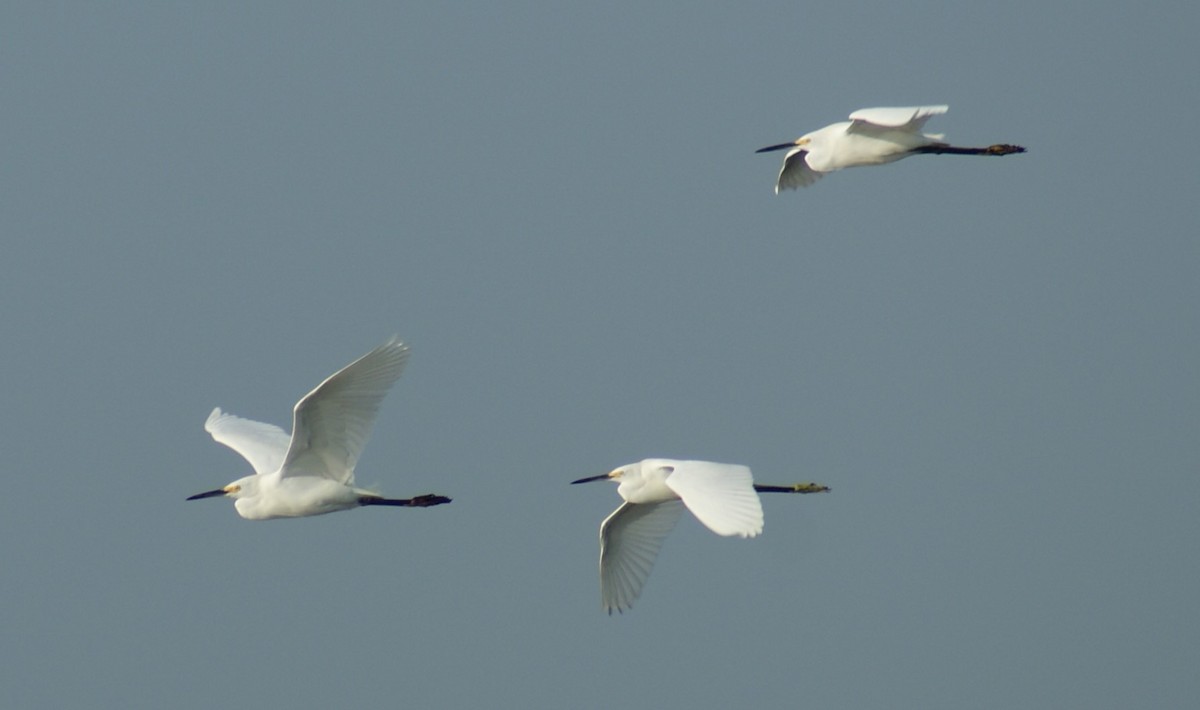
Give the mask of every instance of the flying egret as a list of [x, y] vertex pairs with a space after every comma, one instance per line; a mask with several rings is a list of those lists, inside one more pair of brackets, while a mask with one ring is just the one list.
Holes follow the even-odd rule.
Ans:
[[368, 438], [381, 401], [401, 373], [409, 355], [409, 347], [394, 336], [385, 343], [335, 373], [302, 398], [294, 407], [292, 436], [276, 426], [240, 418], [214, 408], [204, 426], [216, 441], [233, 449], [249, 462], [256, 472], [222, 488], [190, 496], [187, 501], [219, 496], [233, 497], [238, 515], [251, 520], [318, 515], [363, 506], [381, 505], [386, 506], [425, 507], [452, 502], [446, 496], [424, 495], [409, 499], [390, 499], [353, 486], [355, 465]]
[[750, 469], [743, 465], [662, 459], [648, 459], [620, 467], [608, 473], [574, 480], [572, 484], [601, 480], [619, 481], [618, 494], [626, 501], [602, 522], [600, 530], [600, 573], [602, 606], [609, 613], [629, 609], [637, 598], [648, 577], [662, 543], [679, 519], [684, 505], [709, 529], [721, 536], [755, 537], [763, 531], [763, 513], [757, 492], [810, 493], [829, 491], [828, 487], [814, 483], [774, 486], [754, 484]]
[[920, 131], [929, 118], [947, 112], [948, 106], [870, 108], [854, 111], [847, 121], [835, 123], [807, 134], [792, 142], [760, 148], [757, 153], [788, 149], [774, 192], [809, 186], [826, 173], [850, 167], [886, 164], [915, 154], [943, 154], [1000, 156], [1026, 152], [1024, 147], [1007, 144], [995, 144], [985, 148], [956, 147], [942, 142], [943, 134], [925, 134]]

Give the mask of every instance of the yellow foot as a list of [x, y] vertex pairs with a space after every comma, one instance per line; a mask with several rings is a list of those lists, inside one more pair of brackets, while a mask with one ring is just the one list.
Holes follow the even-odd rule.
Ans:
[[809, 482], [811, 483], [800, 483], [792, 486], [795, 493], [812, 493], [827, 492], [831, 489], [827, 486]]

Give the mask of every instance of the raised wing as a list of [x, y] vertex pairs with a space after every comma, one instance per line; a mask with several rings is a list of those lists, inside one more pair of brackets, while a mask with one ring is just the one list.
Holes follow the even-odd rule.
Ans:
[[684, 506], [678, 499], [658, 503], [636, 504], [625, 502], [602, 523], [600, 531], [601, 552], [600, 567], [602, 606], [610, 615], [614, 610], [621, 612], [631, 607], [646, 582], [662, 544], [681, 516]]
[[906, 128], [917, 132], [931, 116], [947, 113], [948, 106], [944, 105], [937, 106], [903, 107], [887, 107], [860, 109], [852, 113], [849, 117], [853, 124], [849, 130], [853, 131], [863, 123], [881, 127], [894, 128]]
[[746, 466], [698, 461], [676, 462], [674, 470], [666, 479], [666, 484], [681, 497], [687, 507], [707, 528], [722, 536], [755, 537], [763, 530], [763, 514], [759, 498], [753, 487], [753, 480], [750, 469]]
[[808, 165], [806, 158], [808, 151], [803, 148], [798, 147], [786, 152], [775, 190], [776, 195], [782, 190], [795, 189], [812, 185], [825, 174], [814, 170]]
[[354, 468], [369, 436], [382, 399], [400, 375], [409, 356], [409, 347], [394, 337], [328, 378], [297, 403], [294, 409], [293, 430], [290, 447], [285, 457], [283, 477], [306, 475], [325, 477], [347, 485], [352, 484]]
[[245, 458], [260, 476], [280, 469], [292, 438], [278, 426], [250, 420], [224, 413], [218, 408], [213, 409], [205, 424], [205, 430], [211, 434], [215, 441], [229, 447]]

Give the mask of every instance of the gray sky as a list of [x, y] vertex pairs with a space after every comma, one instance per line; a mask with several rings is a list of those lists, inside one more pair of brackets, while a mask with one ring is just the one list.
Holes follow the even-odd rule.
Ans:
[[[0, 705], [7, 707], [558, 707], [1086, 708], [1185, 707], [1199, 697], [1200, 495], [1200, 296], [1196, 165], [1188, 118], [1198, 114], [1195, 3], [851, 4], [440, 3], [424, 8], [384, 3], [6, 4], [0, 11], [0, 199], [5, 237], [0, 269], [6, 494], [0, 497]], [[248, 473], [247, 465], [201, 429], [211, 407], [286, 426], [301, 394], [395, 332], [415, 351], [359, 464], [358, 481], [399, 498], [436, 491], [456, 500], [433, 510], [363, 510], [297, 521], [243, 522], [227, 501], [183, 501]], [[747, 463], [761, 482], [823, 481], [832, 495], [765, 498], [766, 534], [752, 541], [717, 538], [688, 516], [669, 539], [637, 607], [611, 619], [598, 609], [597, 525], [620, 502], [612, 485], [567, 483], [650, 455]], [[1023, 143], [1029, 154], [1001, 159], [926, 157], [833, 175], [801, 193], [771, 194], [780, 156], [752, 153], [872, 106], [949, 103], [927, 128], [958, 144]]]

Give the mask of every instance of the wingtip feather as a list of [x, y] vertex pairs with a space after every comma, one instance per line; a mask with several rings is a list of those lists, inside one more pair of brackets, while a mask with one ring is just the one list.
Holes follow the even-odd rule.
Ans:
[[212, 432], [215, 425], [223, 416], [222, 410], [218, 407], [214, 407], [205, 422], [205, 430], [208, 432]]

